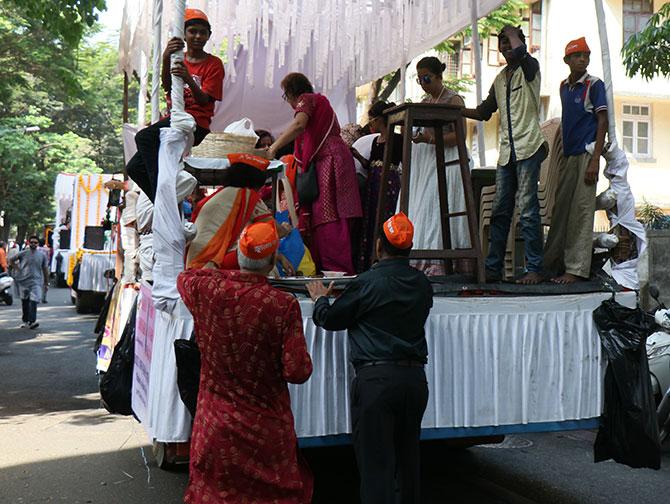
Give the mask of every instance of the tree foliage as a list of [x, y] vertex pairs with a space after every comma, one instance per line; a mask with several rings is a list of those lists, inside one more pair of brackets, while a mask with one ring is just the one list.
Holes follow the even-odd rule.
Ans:
[[670, 77], [670, 2], [666, 2], [649, 20], [645, 28], [628, 39], [622, 49], [622, 56], [627, 76], [632, 77], [638, 74], [648, 80], [659, 75]]
[[[54, 218], [53, 193], [55, 178], [59, 172], [80, 173], [113, 172], [123, 169], [123, 151], [121, 138], [123, 77], [115, 72], [117, 52], [105, 43], [90, 45], [85, 41], [72, 45], [82, 37], [79, 32], [68, 33], [65, 20], [72, 19], [74, 7], [79, 13], [80, 27], [85, 36], [89, 19], [84, 15], [93, 7], [104, 6], [104, 2], [92, 1], [59, 0], [40, 2], [0, 0], [0, 63], [3, 69], [3, 77], [0, 81], [0, 209], [5, 211], [5, 228], [0, 230], [0, 238], [7, 238], [8, 227], [13, 225], [37, 229]], [[54, 14], [57, 5], [66, 6], [60, 21], [49, 24], [36, 21], [41, 16]], [[39, 126], [39, 131], [26, 132], [25, 127]]]
[[[503, 5], [478, 21], [478, 31], [481, 41], [497, 33], [507, 24], [516, 26], [522, 22], [521, 11], [529, 6], [522, 0], [507, 0]], [[371, 97], [370, 104], [380, 99], [384, 100], [389, 97], [399, 82], [400, 69], [395, 72], [387, 75], [373, 84], [373, 90], [377, 90]], [[461, 43], [465, 37], [470, 37], [472, 32], [471, 26], [438, 44], [434, 48], [440, 55], [453, 54], [457, 49], [457, 43]], [[465, 92], [475, 82], [469, 77], [445, 77], [444, 82], [449, 88], [457, 92]], [[383, 91], [380, 87], [383, 82], [387, 83]]]
[[[493, 11], [488, 15], [478, 20], [478, 33], [481, 40], [486, 39], [492, 35], [499, 33], [502, 28], [506, 25], [511, 25], [515, 26], [519, 25], [522, 21], [521, 11], [529, 6], [522, 0], [509, 0], [497, 9]], [[449, 54], [455, 52], [455, 47], [454, 43], [462, 41], [464, 37], [471, 37], [472, 33], [472, 29], [470, 26], [462, 31], [437, 45], [434, 49], [441, 53]]]
[[4, 4], [9, 7], [13, 7], [22, 13], [29, 24], [31, 29], [39, 27], [50, 34], [54, 40], [70, 47], [76, 47], [80, 42], [87, 28], [91, 28], [98, 19], [97, 11], [102, 11], [106, 9], [106, 0], [1, 0], [0, 4]]

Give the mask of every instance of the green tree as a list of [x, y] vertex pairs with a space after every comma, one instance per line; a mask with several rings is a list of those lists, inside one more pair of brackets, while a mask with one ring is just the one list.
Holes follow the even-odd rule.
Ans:
[[[482, 40], [493, 34], [497, 34], [506, 24], [519, 25], [522, 21], [521, 11], [529, 6], [522, 0], [509, 0], [500, 7], [478, 21], [478, 32]], [[398, 85], [400, 78], [400, 69], [372, 83], [372, 91], [371, 104], [378, 100], [386, 100]], [[456, 42], [462, 42], [465, 37], [470, 37], [472, 32], [471, 26], [438, 44], [434, 49], [442, 55], [453, 54], [456, 50]], [[459, 92], [467, 91], [468, 87], [474, 82], [470, 77], [447, 77], [444, 84]]]
[[[17, 226], [20, 235], [29, 229], [38, 229], [53, 218], [53, 188], [57, 173], [64, 171], [71, 173], [100, 172], [102, 167], [117, 171], [122, 164], [122, 149], [120, 136], [121, 110], [120, 76], [114, 74], [115, 62], [111, 47], [81, 47], [71, 45], [74, 41], [65, 26], [39, 23], [36, 19], [40, 2], [24, 2], [0, 0], [0, 63], [3, 69], [3, 77], [0, 81], [0, 209], [5, 211], [5, 226], [0, 231], [0, 238], [7, 238], [10, 226]], [[48, 13], [56, 4], [84, 5], [71, 0], [42, 3]], [[23, 133], [28, 126], [39, 126], [39, 132]]]
[[32, 28], [40, 27], [53, 36], [55, 43], [61, 43], [73, 48], [78, 46], [87, 28], [91, 28], [98, 19], [98, 12], [106, 10], [106, 0], [0, 0], [0, 5], [5, 5], [13, 8], [24, 16]]
[[670, 2], [666, 2], [649, 20], [645, 28], [627, 40], [622, 49], [622, 56], [627, 76], [632, 77], [638, 74], [648, 80], [660, 75], [670, 78]]
[[[52, 113], [54, 124], [54, 131], [61, 133], [72, 131], [90, 140], [91, 150], [88, 155], [105, 172], [110, 173], [122, 171], [124, 165], [122, 140], [123, 76], [116, 71], [118, 51], [106, 43], [91, 45], [84, 43], [77, 54], [77, 77], [81, 92], [71, 97]], [[129, 99], [130, 104], [136, 104], [139, 84], [132, 78]], [[135, 113], [135, 105], [129, 111]]]

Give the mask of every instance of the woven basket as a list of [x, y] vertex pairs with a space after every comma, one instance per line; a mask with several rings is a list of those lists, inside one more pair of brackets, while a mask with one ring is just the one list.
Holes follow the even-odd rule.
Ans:
[[228, 154], [237, 153], [252, 154], [268, 159], [268, 152], [263, 149], [255, 149], [256, 140], [254, 137], [244, 136], [221, 132], [212, 132], [208, 134], [200, 145], [193, 147], [191, 156], [201, 158], [225, 158]]

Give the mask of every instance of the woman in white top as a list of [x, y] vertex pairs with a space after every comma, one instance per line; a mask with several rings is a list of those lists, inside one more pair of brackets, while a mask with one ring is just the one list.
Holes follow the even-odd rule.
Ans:
[[[425, 128], [414, 137], [416, 145], [412, 148], [408, 213], [409, 218], [415, 223], [414, 249], [442, 249], [442, 239], [437, 178], [434, 128]], [[424, 57], [417, 64], [417, 80], [426, 94], [423, 103], [447, 104], [464, 106], [463, 98], [443, 84], [442, 74], [447, 66], [435, 57]], [[449, 213], [453, 213], [465, 211], [465, 200], [459, 164], [445, 167], [446, 173]], [[466, 216], [452, 217], [449, 222], [452, 248], [470, 248], [470, 242]], [[444, 130], [445, 162], [458, 159], [455, 130], [451, 129]], [[429, 275], [445, 275], [444, 262], [440, 260], [420, 260], [414, 265]]]

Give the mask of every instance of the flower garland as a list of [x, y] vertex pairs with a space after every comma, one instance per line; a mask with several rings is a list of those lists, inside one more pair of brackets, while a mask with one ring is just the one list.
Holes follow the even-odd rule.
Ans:
[[[92, 193], [99, 193], [103, 188], [103, 176], [98, 174], [98, 180], [94, 187], [91, 187], [91, 175], [87, 175], [87, 180], [84, 179], [84, 175], [78, 175], [77, 196], [77, 206], [78, 212], [80, 212], [81, 206], [81, 190], [82, 188], [86, 195], [84, 221], [84, 227], [89, 225], [89, 208], [90, 198]], [[99, 226], [100, 220], [100, 201], [96, 201], [96, 219], [95, 224]], [[82, 226], [77, 223], [76, 230], [76, 246], [80, 243], [80, 239]]]

